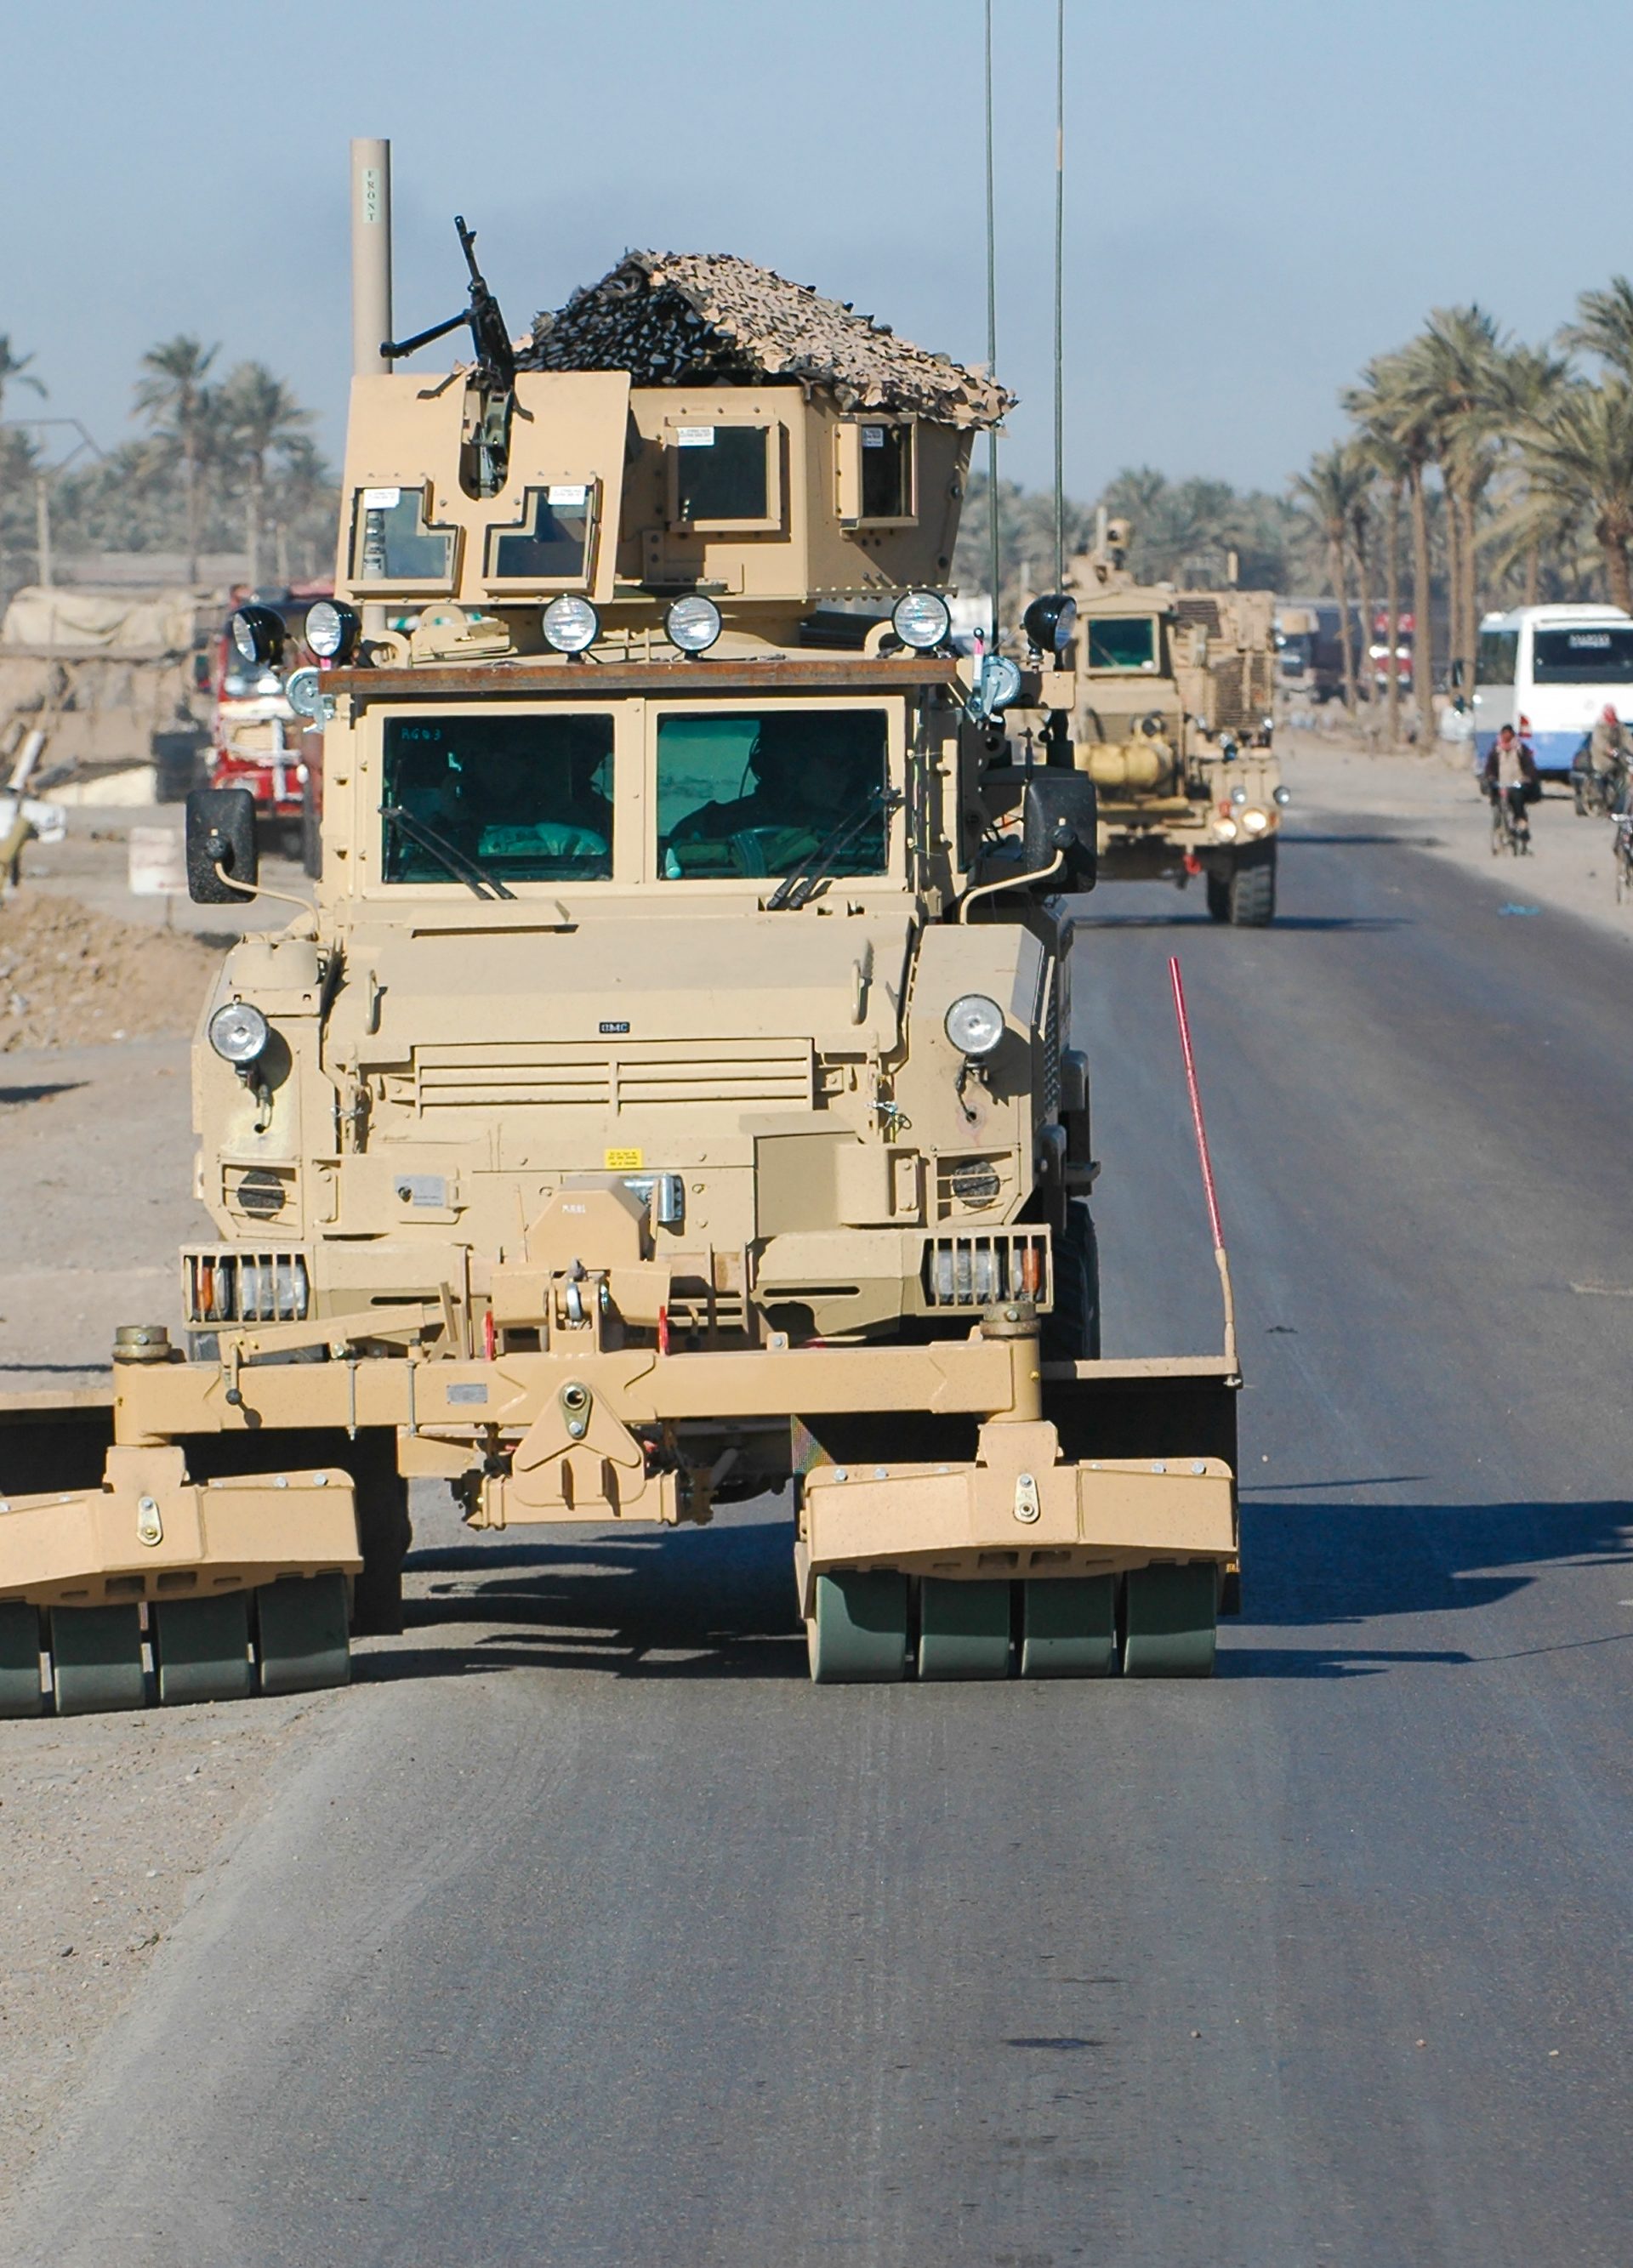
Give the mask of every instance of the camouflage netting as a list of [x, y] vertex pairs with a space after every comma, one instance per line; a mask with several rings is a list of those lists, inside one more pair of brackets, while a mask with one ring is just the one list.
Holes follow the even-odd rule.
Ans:
[[750, 383], [768, 378], [794, 379], [831, 389], [846, 410], [880, 409], [963, 427], [986, 427], [999, 422], [1016, 399], [990, 377], [918, 348], [852, 308], [736, 256], [632, 252], [600, 283], [578, 291], [561, 311], [536, 317], [531, 343], [518, 353], [519, 368], [541, 371], [628, 370], [636, 385]]

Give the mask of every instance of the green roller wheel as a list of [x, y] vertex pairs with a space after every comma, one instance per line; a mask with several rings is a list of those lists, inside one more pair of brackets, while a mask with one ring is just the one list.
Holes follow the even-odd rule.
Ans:
[[261, 1588], [255, 1594], [261, 1691], [268, 1695], [292, 1693], [344, 1685], [350, 1682], [349, 1611], [344, 1576], [337, 1572], [310, 1579], [287, 1578]]
[[0, 1718], [28, 1717], [44, 1713], [45, 1697], [41, 1673], [41, 1622], [40, 1609], [23, 1601], [0, 1602]]
[[885, 1570], [817, 1575], [814, 1614], [808, 1624], [810, 1675], [815, 1683], [898, 1683], [905, 1677], [907, 1655], [907, 1584], [905, 1576]]
[[1020, 1664], [1022, 1676], [1030, 1678], [1101, 1677], [1112, 1675], [1116, 1667], [1115, 1578], [1109, 1576], [1028, 1580], [1023, 1585], [1023, 1631]]
[[1211, 1561], [1152, 1565], [1132, 1572], [1127, 1579], [1123, 1673], [1128, 1676], [1205, 1677], [1213, 1675], [1216, 1652], [1218, 1573]]
[[142, 1708], [147, 1701], [139, 1609], [136, 1604], [52, 1609], [48, 1617], [57, 1714], [61, 1715]]
[[159, 1701], [167, 1705], [247, 1698], [255, 1690], [249, 1654], [248, 1593], [241, 1592], [215, 1596], [168, 1601], [152, 1609], [153, 1646]]
[[919, 1674], [921, 1680], [1000, 1679], [1008, 1675], [1010, 1647], [1010, 1583], [1007, 1580], [960, 1580], [927, 1577], [921, 1584]]

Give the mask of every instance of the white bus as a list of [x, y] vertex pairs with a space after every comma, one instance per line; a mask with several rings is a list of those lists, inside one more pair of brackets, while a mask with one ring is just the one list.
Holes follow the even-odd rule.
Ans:
[[1474, 697], [1476, 762], [1482, 765], [1501, 725], [1526, 721], [1539, 773], [1568, 777], [1576, 752], [1607, 704], [1625, 722], [1633, 722], [1633, 617], [1611, 606], [1557, 604], [1523, 608], [1483, 617], [1479, 634]]

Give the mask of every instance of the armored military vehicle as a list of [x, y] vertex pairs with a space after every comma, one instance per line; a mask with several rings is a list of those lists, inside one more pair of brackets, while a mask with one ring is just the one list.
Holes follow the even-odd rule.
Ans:
[[[138, 1322], [117, 1334], [112, 1401], [13, 1410], [0, 1453], [12, 1495], [0, 1517], [0, 1710], [108, 1708], [343, 1683], [351, 1631], [399, 1628], [409, 1479], [447, 1482], [477, 1531], [557, 1522], [707, 1522], [715, 1506], [793, 1484], [794, 1580], [816, 1681], [1208, 1673], [1238, 1574], [1232, 1336], [1217, 1359], [1100, 1359], [1087, 1062], [1070, 1044], [1068, 932], [1056, 894], [1094, 881], [1094, 785], [1068, 762], [1025, 768], [996, 702], [1005, 694], [1069, 710], [1072, 682], [1043, 652], [1001, 685], [951, 648], [945, 590], [972, 432], [1007, 407], [998, 386], [742, 260], [637, 254], [512, 346], [464, 230], [475, 358], [439, 374], [376, 365], [353, 381], [336, 593], [306, 624], [324, 664], [289, 689], [325, 726], [322, 874], [314, 905], [232, 947], [203, 1015], [195, 1061], [199, 1186], [218, 1234], [181, 1254], [186, 1341]], [[249, 797], [201, 790], [188, 814], [192, 887], [212, 902], [259, 889]], [[248, 610], [235, 635], [276, 669], [277, 628]]]
[[1271, 750], [1276, 655], [1273, 598], [1237, 590], [1189, 591], [1137, 583], [1125, 563], [1132, 531], [1127, 520], [1111, 519], [1094, 549], [1070, 561], [1066, 583], [1078, 608], [1076, 701], [1072, 721], [1075, 761], [1099, 789], [1103, 879], [1204, 880], [1208, 912], [1216, 920], [1250, 927], [1267, 924], [1275, 916], [1278, 825], [1288, 795]]

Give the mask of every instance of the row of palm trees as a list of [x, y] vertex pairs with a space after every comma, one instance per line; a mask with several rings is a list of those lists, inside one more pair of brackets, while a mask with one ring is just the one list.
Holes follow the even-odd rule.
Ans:
[[[291, 534], [321, 527], [323, 550], [331, 549], [335, 493], [332, 475], [308, 435], [314, 416], [264, 364], [246, 360], [218, 378], [218, 347], [181, 333], [152, 347], [143, 356], [133, 403], [145, 432], [97, 462], [63, 475], [55, 484], [54, 514], [69, 544], [157, 547], [180, 540], [190, 583], [199, 581], [201, 553], [219, 542], [225, 520], [240, 515], [248, 581], [258, 585], [269, 567], [287, 582]], [[11, 500], [43, 462], [23, 420], [11, 420], [0, 440], [0, 507]], [[29, 355], [14, 355], [9, 337], [0, 334], [0, 410], [8, 384], [45, 395]]]
[[[1326, 579], [1347, 622], [1354, 601], [1370, 634], [1381, 595], [1390, 656], [1399, 644], [1403, 583], [1403, 519], [1409, 539], [1414, 702], [1421, 718], [1429, 717], [1437, 672], [1431, 607], [1437, 563], [1447, 606], [1446, 680], [1454, 685], [1471, 682], [1483, 597], [1535, 604], [1543, 593], [1579, 596], [1600, 578], [1612, 602], [1633, 613], [1633, 285], [1616, 276], [1607, 289], [1580, 294], [1576, 318], [1546, 347], [1512, 341], [1479, 305], [1438, 309], [1408, 345], [1374, 357], [1340, 400], [1352, 423], [1351, 436], [1317, 455], [1292, 488], [1325, 545]], [[1399, 688], [1393, 666], [1385, 666], [1388, 740], [1399, 738]], [[1343, 640], [1346, 703], [1353, 710], [1361, 690], [1350, 640]]]

